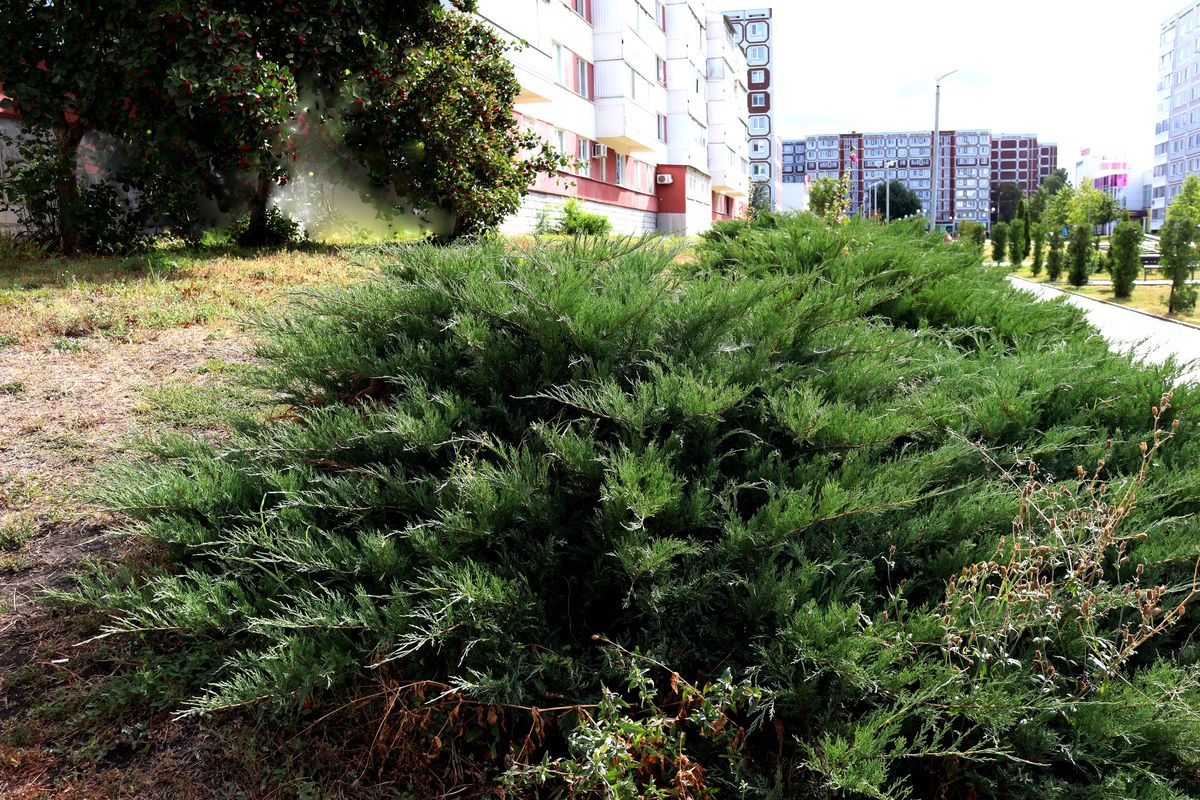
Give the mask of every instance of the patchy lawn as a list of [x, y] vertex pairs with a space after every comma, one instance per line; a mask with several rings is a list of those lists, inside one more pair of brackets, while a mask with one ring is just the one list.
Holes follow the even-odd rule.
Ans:
[[[1083, 287], [1075, 287], [1066, 282], [1065, 269], [1059, 281], [1050, 285], [1064, 290], [1081, 294], [1139, 310], [1168, 319], [1172, 319], [1200, 325], [1200, 314], [1195, 309], [1191, 312], [1172, 316], [1167, 312], [1167, 300], [1171, 288], [1166, 285], [1136, 285], [1131, 297], [1127, 299], [1116, 299], [1111, 285], [1107, 283], [1098, 283], [1093, 281], [1110, 281], [1106, 272], [1091, 276], [1093, 282]], [[1039, 276], [1033, 276], [1029, 264], [1010, 272], [1013, 276], [1040, 283], [1049, 283], [1044, 267]]]
[[97, 634], [96, 621], [64, 616], [36, 599], [46, 590], [64, 588], [87, 560], [121, 554], [132, 565], [151, 555], [138, 552], [138, 544], [105, 537], [112, 522], [81, 499], [102, 464], [129, 449], [138, 435], [178, 428], [219, 437], [236, 415], [270, 413], [269, 398], [253, 396], [235, 380], [251, 361], [250, 344], [239, 323], [251, 315], [272, 313], [291, 291], [361, 279], [387, 256], [368, 247], [347, 251], [316, 247], [268, 252], [162, 250], [127, 258], [51, 260], [0, 264], [0, 798], [223, 797], [228, 786], [250, 787], [244, 796], [264, 796], [287, 776], [268, 759], [239, 759], [238, 731], [214, 732], [198, 722], [177, 722], [141, 702], [138, 686], [111, 677], [134, 643], [79, 643]]

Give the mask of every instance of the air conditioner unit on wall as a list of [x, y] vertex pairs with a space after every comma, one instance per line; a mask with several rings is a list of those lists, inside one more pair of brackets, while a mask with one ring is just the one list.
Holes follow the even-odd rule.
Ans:
[[608, 158], [608, 146], [604, 144], [594, 143], [592, 147], [592, 158]]
[[657, 184], [662, 185], [668, 185], [673, 184], [674, 180], [673, 175], [669, 174], [658, 174], [656, 177]]

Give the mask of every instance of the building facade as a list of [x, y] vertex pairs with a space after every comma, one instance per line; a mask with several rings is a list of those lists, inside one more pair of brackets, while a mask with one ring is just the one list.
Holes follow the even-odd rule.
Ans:
[[1036, 134], [996, 134], [992, 136], [991, 155], [991, 180], [994, 185], [1007, 182], [1016, 183], [1027, 196], [1032, 195], [1044, 179], [1056, 169], [1058, 164], [1058, 148], [1056, 143], [1039, 143]]
[[[1124, 159], [1108, 157], [1089, 148], [1083, 150], [1075, 165], [1073, 184], [1079, 187], [1085, 179], [1091, 181], [1095, 188], [1113, 197], [1118, 208], [1128, 211], [1132, 219], [1140, 221], [1147, 217], [1151, 197], [1150, 176], [1148, 172], [1132, 172]], [[1116, 222], [1107, 225], [1104, 233], [1110, 233]]]
[[[820, 178], [836, 178], [845, 172], [850, 177], [852, 214], [874, 213], [872, 189], [888, 180], [898, 180], [917, 195], [927, 215], [933, 194], [933, 131], [826, 134], [782, 142], [782, 177], [787, 207], [796, 208], [807, 199], [807, 193], [798, 188]], [[953, 226], [963, 220], [986, 222], [991, 214], [994, 184], [999, 176], [1017, 183], [1029, 195], [1057, 165], [1057, 145], [1038, 145], [1036, 136], [993, 135], [986, 129], [940, 131], [939, 164], [939, 225]], [[1023, 153], [1025, 159], [1009, 158], [1009, 153]], [[1005, 166], [997, 171], [997, 161]]]
[[1174, 196], [1179, 192], [1186, 175], [1200, 173], [1200, 2], [1191, 2], [1182, 10], [1165, 21], [1160, 30], [1155, 137], [1149, 228], [1156, 232], [1165, 220], [1166, 210]]
[[725, 12], [725, 17], [732, 26], [735, 38], [746, 56], [749, 123], [749, 152], [752, 183], [766, 184], [771, 205], [778, 205], [782, 196], [781, 143], [776, 121], [774, 88], [776, 84], [774, 21], [770, 7]]
[[576, 197], [586, 210], [608, 216], [616, 232], [637, 233], [659, 230], [680, 234], [700, 233], [716, 220], [742, 214], [749, 196], [748, 109], [737, 110], [745, 95], [746, 62], [731, 27], [702, 0], [480, 0], [478, 14], [515, 45], [510, 55], [521, 90], [514, 108], [522, 126], [571, 158], [571, 165], [555, 174], [539, 176], [519, 211], [501, 226], [505, 232], [528, 232], [555, 218], [567, 198]]

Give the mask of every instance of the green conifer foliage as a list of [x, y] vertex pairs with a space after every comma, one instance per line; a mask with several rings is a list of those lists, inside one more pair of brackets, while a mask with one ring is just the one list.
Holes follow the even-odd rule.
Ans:
[[1009, 225], [1008, 236], [1009, 259], [1011, 264], [1015, 267], [1020, 267], [1023, 263], [1025, 251], [1025, 246], [1024, 229], [1020, 221], [1016, 220]]
[[1079, 224], [1072, 227], [1068, 238], [1067, 255], [1069, 266], [1069, 281], [1073, 286], [1080, 287], [1087, 284], [1092, 256], [1092, 237], [1090, 228], [1086, 225]]
[[1031, 268], [1032, 275], [1038, 276], [1042, 269], [1045, 258], [1046, 232], [1045, 226], [1039, 223], [1033, 226], [1033, 239], [1032, 243], [1033, 257]]
[[[295, 410], [216, 444], [176, 438], [155, 442], [153, 461], [129, 461], [113, 476], [105, 499], [163, 552], [137, 574], [105, 570], [85, 579], [73, 600], [107, 612], [114, 635], [135, 634], [181, 665], [200, 663], [186, 710], [207, 714], [235, 705], [311, 716], [383, 693], [443, 720], [396, 743], [432, 758], [441, 791], [540, 797], [852, 797], [1186, 797], [1200, 768], [1200, 688], [1184, 610], [1196, 547], [1189, 514], [1200, 505], [1199, 438], [1186, 426], [1168, 443], [1175, 415], [1193, 415], [1197, 393], [1185, 388], [1163, 401], [1175, 367], [1145, 368], [1111, 352], [1069, 305], [1037, 303], [979, 264], [977, 250], [924, 234], [920, 220], [881, 226], [778, 214], [771, 225], [708, 238], [684, 266], [662, 245], [603, 239], [552, 242], [525, 252], [495, 240], [463, 247], [395, 247], [392, 264], [367, 283], [303, 299], [285, 319], [264, 321], [264, 382]], [[1140, 503], [1103, 501], [1100, 481], [1111, 476], [1116, 495], [1147, 483]]]
[[1007, 251], [1010, 227], [1009, 223], [997, 222], [992, 227], [991, 233], [992, 249], [992, 260], [998, 264], [1003, 262], [1008, 259], [1008, 255]]
[[1063, 249], [1063, 239], [1062, 235], [1056, 227], [1050, 233], [1048, 239], [1049, 246], [1047, 256], [1047, 276], [1050, 281], [1058, 281], [1062, 271]]
[[1143, 237], [1141, 227], [1130, 219], [1127, 212], [1123, 219], [1113, 230], [1110, 246], [1110, 264], [1115, 296], [1119, 298], [1127, 298], [1131, 296], [1135, 282], [1141, 270], [1141, 242]]

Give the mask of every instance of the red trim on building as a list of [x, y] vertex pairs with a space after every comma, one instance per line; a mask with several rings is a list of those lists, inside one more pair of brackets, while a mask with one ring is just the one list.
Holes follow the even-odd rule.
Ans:
[[574, 197], [599, 203], [642, 211], [659, 212], [659, 199], [655, 196], [624, 187], [565, 172], [559, 172], [556, 176], [540, 175], [531, 190], [537, 192], [565, 197]]
[[685, 214], [687, 210], [687, 175], [688, 169], [686, 165], [658, 165], [657, 170], [658, 175], [672, 175], [672, 182], [668, 184], [657, 184], [656, 189], [659, 201], [659, 213]]

